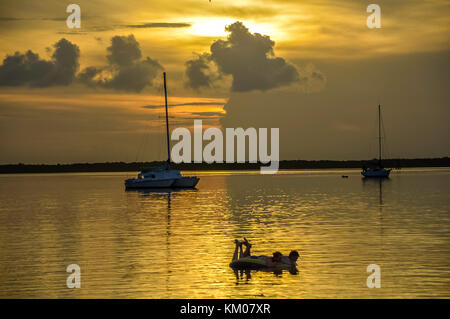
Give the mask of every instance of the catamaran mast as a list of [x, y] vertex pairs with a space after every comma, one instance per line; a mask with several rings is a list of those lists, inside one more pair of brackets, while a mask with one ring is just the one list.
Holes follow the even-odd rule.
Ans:
[[167, 94], [166, 81], [166, 72], [163, 73], [164, 80], [164, 84], [165, 102], [166, 120], [166, 126], [167, 144], [167, 151], [168, 155], [167, 166], [170, 167], [170, 146], [169, 131], [168, 112]]
[[381, 166], [382, 151], [381, 136], [381, 105], [379, 105], [378, 108], [378, 118], [379, 126], [378, 124], [379, 134], [379, 165]]

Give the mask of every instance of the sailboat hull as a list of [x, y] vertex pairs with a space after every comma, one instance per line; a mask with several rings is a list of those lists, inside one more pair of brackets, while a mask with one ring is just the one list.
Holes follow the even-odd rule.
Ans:
[[159, 180], [129, 179], [125, 181], [125, 187], [128, 189], [136, 189], [155, 188], [167, 188], [172, 187], [176, 179]]
[[390, 169], [369, 169], [361, 172], [361, 173], [364, 177], [373, 178], [388, 178], [391, 171]]
[[194, 188], [197, 184], [199, 182], [199, 178], [197, 177], [184, 177], [177, 179], [172, 186], [172, 187], [179, 188]]

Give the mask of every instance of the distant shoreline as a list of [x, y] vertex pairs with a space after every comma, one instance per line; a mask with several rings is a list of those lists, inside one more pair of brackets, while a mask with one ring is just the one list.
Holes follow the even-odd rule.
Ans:
[[[164, 162], [135, 162], [131, 163], [117, 162], [108, 162], [104, 163], [85, 163], [63, 164], [10, 164], [0, 165], [0, 174], [33, 173], [56, 173], [89, 172], [116, 172], [139, 171], [146, 167], [156, 167], [164, 164]], [[376, 160], [349, 160], [345, 161], [325, 160], [312, 161], [304, 160], [288, 160], [279, 162], [279, 169], [324, 169], [361, 168], [364, 166], [368, 166]], [[265, 166], [268, 164], [254, 163], [214, 163], [210, 164], [204, 163], [182, 163], [180, 164], [171, 164], [172, 168], [186, 171], [191, 170], [204, 171], [211, 170], [259, 170], [261, 166]], [[450, 157], [443, 157], [441, 158], [398, 159], [389, 159], [383, 160], [383, 166], [387, 168], [433, 167], [450, 167]]]

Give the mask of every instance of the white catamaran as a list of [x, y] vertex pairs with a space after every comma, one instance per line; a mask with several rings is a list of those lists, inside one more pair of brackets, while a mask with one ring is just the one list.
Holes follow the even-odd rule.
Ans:
[[195, 176], [182, 176], [179, 170], [170, 169], [170, 143], [169, 132], [168, 109], [167, 99], [166, 76], [166, 72], [163, 73], [164, 83], [165, 102], [166, 120], [166, 127], [167, 145], [168, 159], [166, 165], [160, 167], [143, 169], [136, 178], [129, 179], [125, 180], [125, 186], [127, 189], [146, 188], [194, 188], [199, 181], [199, 178]]
[[385, 169], [382, 165], [382, 147], [381, 126], [381, 107], [379, 104], [378, 109], [378, 129], [379, 133], [378, 137], [379, 143], [379, 156], [378, 163], [375, 167], [369, 168], [363, 167], [363, 171], [361, 173], [364, 177], [368, 177], [368, 178], [372, 177], [379, 178], [388, 178], [391, 171], [391, 169]]

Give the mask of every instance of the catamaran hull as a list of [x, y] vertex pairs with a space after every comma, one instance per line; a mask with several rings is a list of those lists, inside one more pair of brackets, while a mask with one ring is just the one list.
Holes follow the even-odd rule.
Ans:
[[199, 182], [199, 178], [197, 177], [181, 177], [183, 178], [176, 179], [172, 187], [179, 188], [194, 188], [197, 184]]
[[175, 181], [175, 179], [161, 180], [151, 181], [147, 181], [136, 179], [130, 179], [125, 181], [125, 186], [127, 189], [131, 189], [158, 188], [171, 188]]
[[379, 170], [369, 170], [361, 172], [361, 173], [364, 177], [373, 178], [388, 178], [391, 170], [381, 169]]

